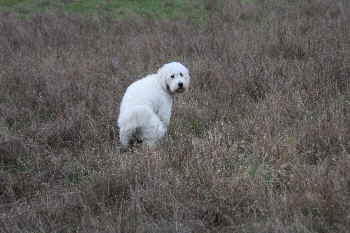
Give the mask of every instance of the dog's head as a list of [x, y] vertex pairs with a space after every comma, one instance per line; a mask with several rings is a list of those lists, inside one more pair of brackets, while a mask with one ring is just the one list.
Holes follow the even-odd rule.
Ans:
[[180, 63], [176, 62], [172, 62], [162, 66], [158, 71], [157, 73], [160, 77], [163, 88], [165, 88], [168, 92], [172, 94], [185, 92], [189, 87], [190, 81], [190, 77], [188, 69], [183, 65]]

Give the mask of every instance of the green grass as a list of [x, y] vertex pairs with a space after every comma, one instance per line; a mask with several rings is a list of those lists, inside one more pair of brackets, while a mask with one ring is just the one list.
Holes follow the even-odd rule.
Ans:
[[208, 15], [208, 10], [205, 6], [207, 1], [203, 0], [60, 0], [56, 1], [48, 0], [0, 0], [0, 11], [13, 11], [25, 15], [37, 12], [43, 12], [43, 11], [59, 9], [69, 13], [75, 13], [91, 15], [106, 15], [119, 18], [132, 14], [136, 14], [144, 16], [146, 15], [158, 18], [174, 18], [189, 17], [196, 20], [200, 20], [204, 18]]

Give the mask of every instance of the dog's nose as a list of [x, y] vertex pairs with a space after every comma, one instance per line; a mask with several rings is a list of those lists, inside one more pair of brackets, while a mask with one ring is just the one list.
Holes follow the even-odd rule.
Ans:
[[183, 88], [183, 83], [181, 82], [179, 83], [178, 84], [179, 88]]

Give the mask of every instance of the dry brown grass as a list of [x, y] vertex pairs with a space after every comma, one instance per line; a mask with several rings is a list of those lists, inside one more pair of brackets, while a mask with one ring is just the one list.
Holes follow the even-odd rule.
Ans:
[[[161, 22], [143, 18], [134, 18], [122, 21], [113, 21], [107, 18], [84, 18], [56, 13], [36, 15], [29, 19], [18, 19], [14, 15], [2, 13], [0, 17], [0, 232], [68, 232], [289, 232], [347, 232], [350, 227], [350, 68], [350, 8], [347, 1], [315, 0], [290, 2], [268, 0], [256, 4], [243, 4], [236, 1], [227, 1], [222, 11], [211, 15], [207, 25], [199, 26], [187, 21]], [[158, 66], [171, 60], [180, 60], [192, 70], [193, 83], [191, 92], [177, 98], [167, 143], [157, 150], [120, 154], [116, 147], [117, 138], [116, 119], [119, 101], [125, 89], [132, 81], [156, 70]], [[208, 8], [219, 11], [218, 7], [210, 6], [214, 1], [208, 1]]]

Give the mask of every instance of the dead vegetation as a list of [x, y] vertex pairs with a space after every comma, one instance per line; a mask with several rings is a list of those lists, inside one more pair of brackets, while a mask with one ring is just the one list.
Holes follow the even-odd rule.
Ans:
[[[58, 13], [39, 14], [27, 19], [20, 19], [10, 13], [0, 14], [0, 232], [213, 232], [347, 232], [350, 227], [350, 34], [350, 8], [346, 0], [277, 1], [267, 0], [256, 4], [227, 1], [223, 9], [214, 5], [219, 1], [208, 1], [208, 7], [214, 11], [206, 25], [199, 26], [186, 20], [170, 21], [157, 21], [147, 18], [134, 18], [118, 21], [105, 18], [86, 18]], [[179, 60], [191, 68], [193, 80], [191, 92], [177, 99], [167, 143], [157, 150], [121, 154], [115, 149], [118, 135], [116, 123], [119, 102], [126, 87], [134, 80], [154, 71], [160, 65], [170, 60]]]

